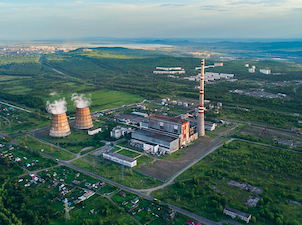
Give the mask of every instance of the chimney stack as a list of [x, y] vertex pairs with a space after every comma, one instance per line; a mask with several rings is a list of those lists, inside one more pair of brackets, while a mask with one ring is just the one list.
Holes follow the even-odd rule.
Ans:
[[75, 122], [75, 129], [81, 130], [85, 130], [89, 129], [93, 127], [93, 125], [92, 121], [89, 107], [84, 107], [86, 108], [78, 108], [76, 109]]
[[70, 127], [67, 118], [66, 113], [61, 113], [63, 114], [52, 114], [51, 126], [49, 136], [58, 138], [61, 137], [65, 137], [71, 134], [70, 129]]
[[205, 134], [204, 116], [204, 75], [205, 61], [206, 60], [202, 59], [201, 64], [201, 75], [199, 91], [199, 104], [198, 111], [197, 128], [198, 136], [204, 136]]

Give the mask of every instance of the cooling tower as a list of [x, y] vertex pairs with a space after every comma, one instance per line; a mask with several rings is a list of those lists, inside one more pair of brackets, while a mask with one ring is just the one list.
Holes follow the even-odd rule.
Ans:
[[70, 129], [70, 127], [67, 118], [66, 113], [61, 113], [63, 114], [52, 114], [51, 126], [49, 136], [54, 137], [65, 137], [71, 134]]
[[77, 108], [75, 118], [75, 129], [82, 130], [84, 130], [89, 129], [93, 127], [93, 125], [90, 113], [89, 107], [85, 107], [87, 108]]

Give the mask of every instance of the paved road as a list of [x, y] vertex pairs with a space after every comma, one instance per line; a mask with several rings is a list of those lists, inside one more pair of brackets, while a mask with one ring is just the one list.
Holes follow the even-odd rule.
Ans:
[[30, 111], [26, 109], [25, 109], [12, 105], [11, 104], [0, 101], [0, 104], [2, 104], [15, 108], [26, 112], [31, 113], [31, 111]]

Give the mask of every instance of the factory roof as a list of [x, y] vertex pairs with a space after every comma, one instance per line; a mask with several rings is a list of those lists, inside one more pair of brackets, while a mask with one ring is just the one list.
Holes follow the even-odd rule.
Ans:
[[224, 210], [234, 213], [243, 217], [244, 217], [248, 218], [251, 214], [246, 213], [238, 210], [236, 209], [231, 208], [227, 206], [226, 206]]
[[115, 117], [116, 119], [121, 120], [129, 120], [133, 123], [139, 123], [145, 119], [146, 118], [142, 117], [126, 114], [120, 113], [121, 114], [117, 114]]
[[178, 139], [178, 137], [174, 137], [163, 134], [163, 132], [157, 132], [156, 130], [144, 129], [139, 129], [141, 130], [136, 130], [132, 133], [135, 134], [137, 134], [146, 136], [147, 137], [156, 139], [168, 142], [171, 142]]
[[107, 155], [118, 158], [125, 161], [132, 162], [137, 161], [134, 159], [123, 155], [113, 152], [105, 152], [107, 153], [103, 153], [103, 155]]
[[97, 127], [99, 128], [90, 129], [89, 131], [93, 131], [101, 129], [101, 127]]
[[182, 124], [187, 122], [187, 121], [182, 119], [170, 117], [159, 115], [150, 115], [149, 118], [152, 119], [157, 119], [167, 121], [176, 123], [180, 123]]

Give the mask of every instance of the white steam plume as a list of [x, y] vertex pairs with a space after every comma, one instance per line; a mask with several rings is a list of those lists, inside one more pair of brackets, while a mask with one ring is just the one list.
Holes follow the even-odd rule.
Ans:
[[80, 94], [80, 95], [76, 93], [73, 93], [71, 99], [73, 102], [74, 100], [74, 105], [78, 108], [84, 108], [88, 107], [91, 103], [91, 94], [89, 94], [89, 97], [87, 97], [83, 94]]
[[46, 108], [49, 113], [56, 114], [62, 114], [66, 112], [67, 110], [65, 98], [61, 98], [63, 99], [56, 100], [52, 103], [51, 104], [48, 100], [46, 103]]

